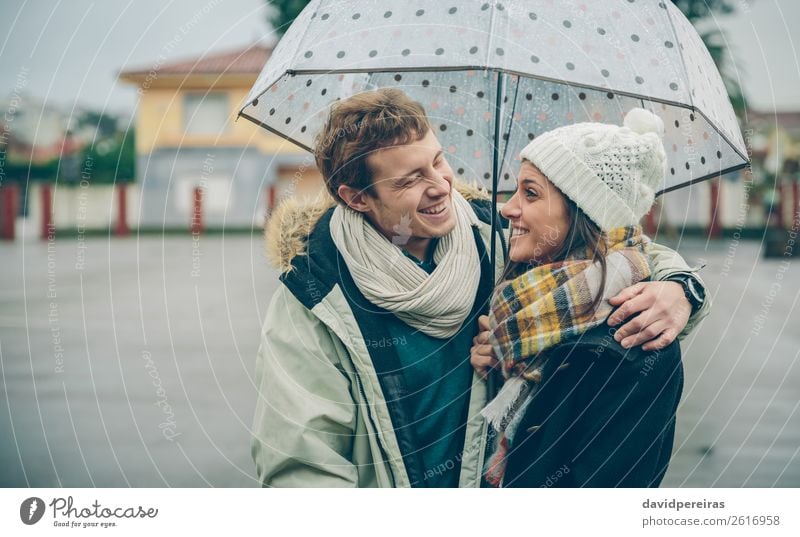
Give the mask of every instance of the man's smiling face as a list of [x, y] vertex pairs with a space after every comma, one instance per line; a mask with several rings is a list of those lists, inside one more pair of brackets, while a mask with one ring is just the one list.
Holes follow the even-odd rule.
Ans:
[[443, 154], [442, 147], [430, 129], [420, 140], [413, 140], [407, 144], [390, 146], [376, 151], [366, 157], [366, 163], [372, 174], [372, 194], [356, 193], [350, 206], [362, 212], [377, 229], [392, 242], [403, 247], [421, 260], [431, 239], [444, 236], [455, 227], [456, 221], [451, 195], [453, 180], [453, 173]]

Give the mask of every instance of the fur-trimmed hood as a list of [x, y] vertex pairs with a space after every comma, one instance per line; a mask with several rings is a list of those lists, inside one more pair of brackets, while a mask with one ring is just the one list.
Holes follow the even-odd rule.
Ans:
[[[318, 197], [311, 201], [300, 201], [294, 198], [288, 198], [280, 203], [266, 223], [264, 233], [267, 258], [281, 273], [289, 272], [292, 267], [292, 261], [298, 256], [305, 255], [308, 238], [318, 221], [330, 208], [335, 206], [336, 202], [327, 191], [322, 191]], [[467, 201], [491, 201], [491, 195], [487, 190], [471, 184], [456, 181], [453, 186]]]

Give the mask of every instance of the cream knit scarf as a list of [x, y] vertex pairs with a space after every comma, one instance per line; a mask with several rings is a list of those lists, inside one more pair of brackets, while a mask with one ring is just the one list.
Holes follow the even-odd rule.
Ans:
[[434, 253], [435, 269], [429, 274], [410, 259], [399, 248], [376, 230], [361, 213], [341, 205], [335, 208], [330, 224], [331, 236], [358, 288], [370, 302], [391, 312], [408, 325], [432, 337], [447, 338], [455, 335], [473, 308], [480, 277], [480, 262], [471, 227], [479, 223], [471, 205], [454, 189], [450, 192], [457, 223], [453, 230], [439, 240]]

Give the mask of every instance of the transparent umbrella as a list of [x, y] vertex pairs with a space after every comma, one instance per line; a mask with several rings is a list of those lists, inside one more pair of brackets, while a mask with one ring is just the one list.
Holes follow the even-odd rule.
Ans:
[[664, 119], [667, 172], [658, 194], [747, 166], [748, 161], [742, 135], [722, 81], [712, 59], [693, 26], [671, 2], [651, 0], [530, 0], [472, 1], [411, 0], [401, 4], [378, 0], [312, 0], [284, 35], [250, 93], [240, 115], [310, 151], [331, 103], [359, 92], [389, 86], [398, 87], [423, 104], [458, 178], [483, 184], [495, 193], [514, 189], [517, 153], [536, 135], [568, 123], [598, 121], [621, 124], [624, 114], [634, 106], [649, 109]]

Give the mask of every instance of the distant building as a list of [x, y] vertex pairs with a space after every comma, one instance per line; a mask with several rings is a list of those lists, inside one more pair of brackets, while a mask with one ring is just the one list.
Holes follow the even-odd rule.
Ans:
[[783, 112], [749, 112], [747, 128], [750, 132], [758, 133], [751, 149], [754, 153], [753, 160], [762, 164], [766, 172], [778, 176], [779, 181], [788, 181], [797, 182], [800, 178], [798, 174], [798, 162], [800, 158], [800, 112], [785, 111]]
[[23, 93], [8, 97], [4, 102], [0, 102], [0, 107], [10, 112], [0, 116], [0, 143], [3, 147], [7, 158], [34, 164], [41, 164], [76, 153], [90, 140], [91, 136], [76, 136], [75, 129], [72, 124], [84, 110], [74, 108], [71, 115], [57, 107], [35, 96]]
[[121, 80], [139, 87], [140, 98], [136, 112], [137, 181], [140, 189], [140, 214], [132, 217], [141, 228], [186, 227], [191, 219], [195, 187], [203, 188], [203, 222], [208, 227], [245, 228], [261, 225], [271, 203], [286, 195], [311, 196], [318, 192], [322, 184], [311, 155], [290, 143], [244, 120], [236, 121], [237, 112], [271, 53], [271, 49], [255, 45], [245, 49], [213, 54], [150, 68], [127, 70], [120, 73]]

